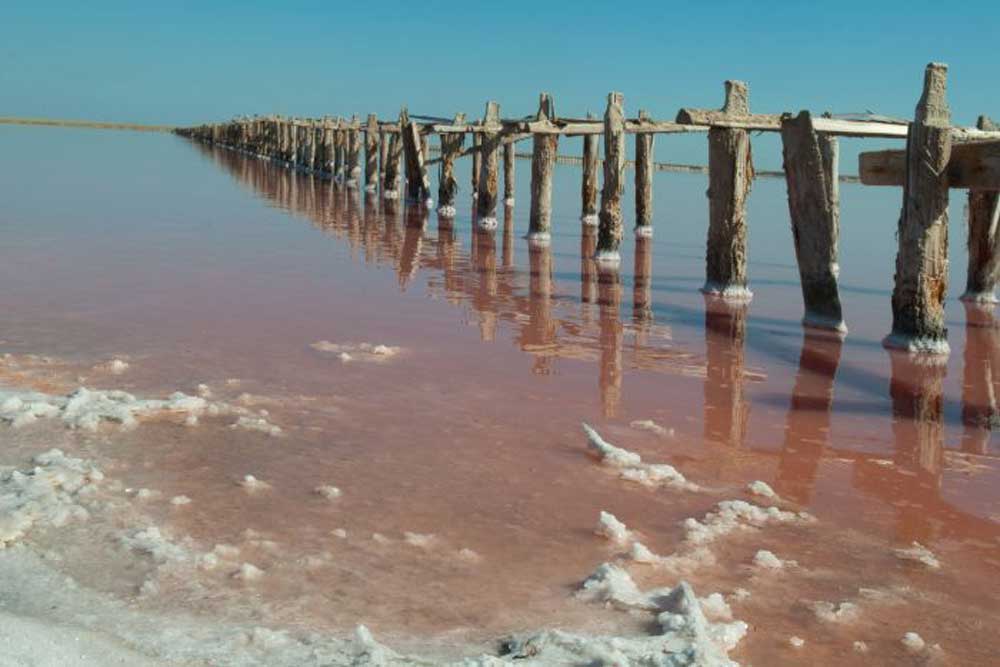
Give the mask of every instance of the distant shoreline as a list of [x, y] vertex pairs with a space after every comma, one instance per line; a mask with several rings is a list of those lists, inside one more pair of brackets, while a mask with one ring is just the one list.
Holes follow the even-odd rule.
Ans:
[[174, 126], [160, 125], [148, 125], [132, 123], [55, 119], [8, 117], [0, 117], [0, 124], [16, 125], [46, 126], [79, 128], [162, 132], [172, 132], [175, 128]]

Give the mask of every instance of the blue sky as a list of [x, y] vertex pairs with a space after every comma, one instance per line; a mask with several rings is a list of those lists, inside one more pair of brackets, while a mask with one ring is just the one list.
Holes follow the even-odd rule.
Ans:
[[630, 116], [641, 106], [658, 118], [672, 118], [680, 106], [719, 106], [724, 78], [741, 78], [751, 83], [751, 108], [763, 112], [810, 110], [839, 112], [870, 111], [909, 117], [919, 96], [923, 66], [932, 59], [950, 63], [949, 97], [956, 124], [972, 124], [980, 112], [1000, 116], [1000, 93], [996, 84], [1000, 2], [967, 2], [948, 13], [945, 3], [842, 2], [808, 6], [797, 3], [679, 3], [497, 2], [486, 4], [423, 1], [403, 3], [273, 2], [7, 2], [0, 14], [0, 114], [185, 124], [249, 113], [395, 115], [404, 102], [415, 113], [451, 115], [455, 110], [480, 115], [486, 99], [498, 99], [506, 116], [533, 112], [542, 89], [555, 95], [557, 112], [567, 116], [602, 111], [607, 91], [622, 90]]

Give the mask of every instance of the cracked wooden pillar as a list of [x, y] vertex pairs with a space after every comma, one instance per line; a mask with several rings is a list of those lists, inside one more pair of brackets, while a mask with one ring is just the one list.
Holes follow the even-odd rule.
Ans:
[[809, 327], [845, 332], [838, 286], [839, 193], [838, 144], [836, 137], [816, 132], [809, 111], [802, 111], [797, 117], [783, 116], [781, 125], [784, 165], [795, 253], [798, 265], [805, 310], [802, 324]]
[[515, 172], [516, 146], [515, 142], [511, 140], [503, 144], [503, 161], [504, 183], [504, 204], [506, 207], [513, 206], [515, 202]]
[[343, 183], [345, 180], [347, 156], [347, 140], [346, 131], [341, 127], [342, 123], [338, 120], [337, 124], [338, 128], [335, 132], [335, 143], [334, 176], [337, 182]]
[[949, 351], [944, 313], [944, 300], [947, 288], [948, 266], [947, 248], [949, 180], [947, 168], [951, 153], [950, 111], [946, 99], [947, 65], [932, 62], [926, 67], [923, 93], [916, 107], [915, 119], [909, 126], [906, 149], [906, 180], [904, 184], [903, 204], [897, 232], [898, 246], [892, 303], [893, 319], [892, 331], [883, 341], [886, 347], [924, 353], [946, 355]]
[[[600, 159], [599, 152], [599, 134], [585, 134], [583, 138], [583, 151], [582, 184], [581, 191], [582, 205], [581, 222], [587, 226], [597, 226], [599, 220], [598, 211], [598, 172]], [[593, 115], [588, 112], [587, 118], [592, 119]]]
[[400, 130], [403, 140], [406, 169], [407, 191], [407, 196], [410, 201], [425, 204], [431, 202], [430, 189], [430, 181], [424, 161], [424, 154], [422, 144], [424, 139], [417, 124], [410, 121], [407, 111], [404, 107], [400, 115]]
[[[636, 222], [635, 233], [637, 237], [651, 238], [653, 231], [653, 202], [654, 142], [655, 134], [648, 132], [640, 132], [635, 134], [635, 202]], [[644, 121], [649, 121], [649, 115], [641, 109], [639, 115], [640, 124]]]
[[[1000, 234], [997, 229], [1000, 225], [1000, 204], [997, 191], [970, 189], [968, 193], [968, 263], [966, 288], [961, 298], [965, 302], [997, 303], [997, 298], [994, 291], [1000, 275]], [[1000, 126], [985, 116], [980, 116], [977, 123], [977, 129], [995, 131], [1000, 130]]]
[[623, 232], [622, 200], [624, 188], [625, 152], [624, 108], [624, 95], [618, 92], [613, 92], [608, 95], [608, 103], [604, 118], [604, 180], [601, 193], [601, 203], [597, 244], [595, 259], [601, 268], [617, 270], [620, 265], [619, 247]]
[[397, 130], [390, 135], [387, 159], [385, 166], [385, 171], [383, 187], [383, 197], [390, 200], [399, 199], [399, 175], [400, 161], [403, 150], [400, 131]]
[[365, 192], [370, 193], [377, 192], [379, 179], [379, 130], [377, 118], [375, 114], [369, 114], [367, 118], [365, 137]]
[[[748, 300], [753, 296], [747, 285], [747, 235], [746, 204], [754, 175], [749, 135], [746, 130], [721, 127], [711, 127], [708, 134], [709, 152], [709, 224], [706, 254], [706, 282], [701, 291], [734, 300]], [[726, 81], [726, 100], [721, 115], [749, 116], [748, 87], [742, 81]]]
[[[530, 217], [528, 240], [537, 244], [546, 244], [550, 243], [552, 183], [558, 146], [559, 134], [539, 132], [533, 134], [533, 150], [531, 174]], [[548, 93], [541, 93], [539, 100], [539, 106], [536, 121], [552, 121], [555, 117], [553, 99]]]
[[390, 142], [390, 137], [389, 133], [380, 130], [379, 139], [379, 183], [384, 183], [386, 169], [388, 161]]
[[[441, 152], [441, 160], [439, 164], [438, 209], [439, 216], [443, 218], [454, 218], [456, 214], [455, 203], [458, 185], [454, 175], [454, 163], [462, 149], [465, 139], [465, 133], [456, 132], [440, 134]], [[462, 125], [465, 121], [465, 114], [457, 114], [453, 121], [453, 125]]]
[[361, 175], [361, 166], [360, 162], [361, 154], [361, 134], [358, 117], [354, 116], [351, 120], [351, 126], [347, 133], [347, 157], [345, 171], [348, 186], [354, 188], [358, 187]]
[[499, 153], [502, 126], [500, 122], [500, 111], [499, 104], [494, 101], [489, 101], [486, 106], [486, 111], [484, 119], [484, 130], [481, 136], [481, 165], [477, 190], [477, 214], [479, 226], [485, 229], [495, 229], [497, 225], [497, 217]]
[[478, 198], [478, 188], [482, 163], [481, 147], [482, 143], [482, 135], [478, 132], [474, 132], [473, 135], [472, 145], [474, 150], [472, 155], [471, 184], [473, 198]]

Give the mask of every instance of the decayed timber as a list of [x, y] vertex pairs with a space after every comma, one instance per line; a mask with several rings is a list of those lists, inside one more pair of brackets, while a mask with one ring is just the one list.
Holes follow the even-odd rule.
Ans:
[[405, 107], [400, 116], [401, 135], [403, 139], [406, 165], [407, 195], [411, 201], [428, 204], [432, 203], [430, 196], [430, 181], [424, 162], [423, 140], [418, 125], [411, 122]]
[[516, 144], [512, 142], [504, 142], [503, 147], [504, 194], [504, 206], [513, 206], [515, 202], [515, 176]]
[[[963, 188], [981, 190], [1000, 190], [1000, 140], [975, 140], [952, 144], [951, 156], [946, 168], [948, 186], [952, 188]], [[888, 150], [860, 153], [859, 158], [859, 172], [862, 183], [866, 185], [889, 186], [903, 186], [906, 178], [906, 154], [904, 150]]]
[[399, 198], [399, 190], [398, 192], [400, 159], [402, 155], [402, 144], [399, 133], [394, 133], [389, 135], [388, 150], [384, 167], [383, 198], [391, 200]]
[[[457, 156], [461, 152], [465, 136], [464, 134], [440, 134], [441, 148], [441, 159], [439, 165], [438, 211], [439, 215], [445, 218], [451, 218], [456, 215], [455, 202], [458, 187], [458, 183], [454, 176], [454, 162]], [[454, 118], [455, 125], [464, 122], [464, 114], [459, 114]]]
[[361, 166], [360, 162], [361, 154], [361, 132], [357, 125], [357, 118], [352, 118], [351, 128], [347, 130], [347, 156], [345, 169], [348, 187], [358, 187], [361, 175]]
[[377, 192], [379, 179], [379, 134], [377, 118], [375, 114], [369, 114], [367, 118], [365, 137], [365, 191], [369, 193]]
[[471, 187], [474, 199], [478, 197], [478, 191], [482, 161], [481, 149], [482, 143], [482, 135], [476, 131], [473, 135], [471, 150], [472, 152]]
[[385, 174], [389, 158], [390, 143], [392, 135], [380, 129], [379, 140], [379, 182], [384, 185], [385, 181]]
[[[636, 224], [635, 232], [638, 237], [652, 237], [653, 207], [653, 179], [654, 141], [655, 135], [651, 133], [635, 134], [635, 202]], [[639, 121], [649, 120], [645, 111], [639, 110]]]
[[338, 119], [337, 126], [339, 128], [334, 131], [334, 149], [335, 153], [334, 164], [334, 178], [339, 182], [345, 181], [346, 165], [346, 142], [346, 131], [340, 128], [341, 123]]
[[616, 269], [620, 264], [619, 246], [623, 233], [622, 200], [624, 189], [625, 151], [624, 115], [624, 95], [617, 92], [613, 92], [608, 95], [608, 101], [604, 119], [605, 128], [604, 137], [604, 179], [601, 195], [598, 238], [595, 259], [602, 268]]
[[[997, 302], [994, 290], [1000, 276], [1000, 234], [997, 229], [1000, 225], [1000, 203], [997, 190], [970, 189], [968, 196], [968, 264], [966, 289], [961, 299], [968, 302], [991, 303]], [[977, 126], [980, 130], [1000, 130], [987, 116], [980, 116]], [[957, 145], [953, 147], [952, 164], [961, 146]], [[993, 164], [1000, 166], [1000, 151], [997, 151]]]
[[947, 354], [948, 348], [944, 314], [944, 299], [947, 287], [948, 261], [947, 253], [948, 187], [947, 167], [951, 151], [950, 113], [946, 99], [947, 66], [932, 62], [926, 69], [923, 94], [918, 103], [907, 141], [907, 177], [904, 186], [902, 213], [898, 225], [898, 251], [896, 260], [895, 285], [892, 297], [893, 324], [891, 333], [884, 340], [884, 346], [916, 352]]
[[[709, 224], [706, 253], [706, 282], [701, 291], [733, 300], [748, 300], [753, 296], [747, 286], [747, 235], [746, 204], [754, 174], [749, 136], [747, 130], [719, 127], [712, 127], [709, 132]], [[742, 116], [749, 115], [748, 89], [745, 83], [738, 81], [726, 81], [726, 101], [722, 112]]]
[[784, 117], [782, 123], [783, 153], [795, 253], [798, 265], [805, 309], [803, 325], [845, 332], [837, 281], [838, 273], [839, 205], [838, 146], [836, 137], [816, 132], [809, 111], [803, 111], [796, 117]]
[[498, 197], [498, 189], [499, 151], [502, 126], [500, 122], [499, 107], [498, 103], [491, 101], [486, 104], [486, 111], [484, 119], [484, 130], [481, 134], [481, 164], [477, 188], [477, 215], [479, 227], [486, 229], [495, 229], [497, 225], [496, 213]]
[[[598, 171], [600, 159], [598, 137], [593, 134], [583, 136], [583, 170], [581, 194], [582, 206], [581, 221], [588, 226], [596, 226], [598, 222]], [[588, 118], [592, 115], [588, 114]]]
[[[558, 134], [536, 134], [533, 139], [533, 155], [532, 160], [530, 216], [528, 239], [536, 244], [548, 244], [550, 240], [552, 183], [559, 138]], [[539, 107], [536, 120], [542, 122], [554, 118], [554, 103], [549, 93], [541, 93], [539, 101]]]

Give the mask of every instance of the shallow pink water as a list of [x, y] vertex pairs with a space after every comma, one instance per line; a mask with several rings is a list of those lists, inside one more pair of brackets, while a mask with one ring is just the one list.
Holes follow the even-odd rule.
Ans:
[[[287, 434], [279, 440], [207, 423], [194, 430], [163, 422], [109, 440], [103, 451], [122, 465], [129, 484], [192, 497], [190, 511], [159, 513], [164, 523], [207, 544], [245, 542], [245, 529], [259, 531], [280, 548], [244, 547], [273, 575], [259, 590], [275, 623], [344, 630], [363, 620], [401, 645], [434, 636], [481, 643], [508, 632], [554, 625], [595, 630], [633, 622], [571, 599], [574, 586], [616, 551], [592, 532], [599, 511], [608, 510], [643, 533], [654, 552], [673, 551], [685, 516], [698, 517], [757, 478], [821, 520], [815, 529], [771, 528], [719, 546], [720, 562], [691, 576], [700, 593], [747, 587], [754, 595], [733, 610], [753, 628], [734, 656], [752, 664], [913, 663], [897, 640], [908, 629], [942, 645], [953, 664], [989, 664], [1000, 643], [983, 630], [999, 621], [1000, 513], [995, 426], [999, 329], [991, 314], [949, 303], [951, 356], [944, 366], [926, 366], [882, 350], [878, 340], [887, 332], [897, 194], [843, 185], [842, 297], [850, 333], [845, 341], [802, 333], [801, 305], [781, 180], [758, 180], [750, 212], [752, 305], [733, 308], [699, 295], [706, 210], [703, 175], [657, 174], [657, 238], [643, 245], [627, 238], [620, 281], [599, 275], [589, 258], [593, 242], [577, 223], [578, 169], [557, 170], [553, 248], [528, 249], [525, 196], [493, 235], [474, 231], [467, 212], [449, 226], [414, 208], [387, 209], [375, 199], [225, 151], [208, 149], [168, 137], [4, 128], [0, 173], [11, 186], [0, 214], [0, 303], [4, 310], [0, 352], [49, 354], [85, 367], [118, 356], [132, 364], [122, 377], [89, 376], [93, 384], [158, 395], [207, 383], [219, 398], [265, 408]], [[626, 485], [586, 456], [580, 421], [653, 462], [668, 462], [719, 495], [698, 496]], [[901, 601], [873, 603], [862, 627], [829, 627], [817, 622], [802, 601], [856, 599], [858, 587], [906, 589]], [[404, 351], [388, 362], [344, 362], [309, 346], [320, 341], [398, 344]], [[745, 568], [759, 547], [798, 561], [807, 571], [768, 578]], [[916, 539], [941, 556], [942, 571], [919, 571], [891, 554]], [[247, 472], [271, 483], [273, 492], [249, 496], [234, 485]], [[183, 589], [162, 599], [224, 613], [213, 599], [192, 600]], [[438, 543], [427, 552], [402, 541], [405, 531], [435, 534]], [[335, 506], [311, 493], [320, 484], [336, 484], [345, 493]], [[628, 426], [649, 418], [673, 431], [663, 438]], [[965, 272], [958, 229], [953, 234], [954, 281]], [[306, 569], [299, 559], [330, 551], [332, 564]], [[65, 166], [55, 173], [33, 169], [54, 152]], [[518, 162], [518, 192], [527, 193], [528, 162]], [[850, 647], [857, 638], [870, 642], [872, 653], [858, 657]], [[787, 636], [807, 637], [807, 648], [790, 654]], [[477, 563], [457, 556], [464, 547], [482, 555]], [[643, 584], [673, 584], [639, 572]], [[329, 535], [335, 527], [349, 531], [346, 542]], [[48, 380], [75, 387], [67, 373]]]

